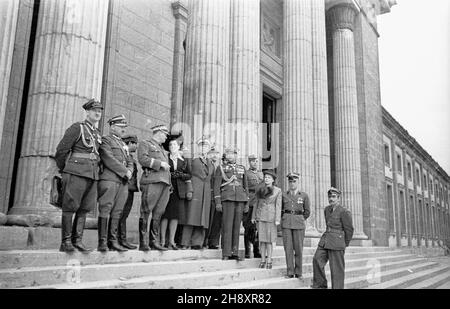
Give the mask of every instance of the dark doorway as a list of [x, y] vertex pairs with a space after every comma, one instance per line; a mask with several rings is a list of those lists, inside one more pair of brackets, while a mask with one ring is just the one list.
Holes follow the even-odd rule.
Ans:
[[275, 161], [276, 154], [275, 139], [278, 138], [275, 134], [276, 132], [274, 124], [276, 123], [277, 104], [277, 100], [273, 97], [264, 92], [263, 96], [262, 117], [263, 128], [262, 133], [262, 157], [263, 169], [272, 169], [277, 173], [277, 167], [274, 161]]

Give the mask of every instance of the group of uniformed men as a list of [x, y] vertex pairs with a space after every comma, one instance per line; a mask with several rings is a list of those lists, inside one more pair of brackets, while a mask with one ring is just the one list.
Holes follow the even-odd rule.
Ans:
[[[93, 99], [82, 105], [86, 112], [86, 119], [69, 127], [57, 147], [55, 159], [62, 176], [62, 239], [60, 251], [72, 253], [76, 249], [82, 252], [93, 251], [82, 243], [82, 238], [87, 214], [93, 210], [98, 203], [98, 251], [124, 251], [138, 248], [126, 241], [126, 221], [132, 206], [134, 193], [141, 189], [142, 195], [139, 223], [139, 251], [150, 251], [150, 244], [154, 249], [167, 250], [159, 241], [160, 223], [171, 193], [171, 176], [168, 154], [162, 146], [170, 133], [165, 125], [153, 126], [153, 138], [139, 142], [138, 161], [143, 171], [139, 188], [137, 184], [137, 165], [132, 153], [136, 151], [138, 142], [137, 137], [126, 133], [127, 122], [123, 114], [108, 120], [109, 134], [101, 136], [97, 128], [102, 115], [103, 107], [101, 103]], [[251, 214], [257, 202], [256, 192], [259, 185], [263, 185], [263, 173], [258, 170], [258, 159], [254, 154], [248, 157], [249, 169], [236, 163], [237, 149], [227, 149], [221, 163], [216, 150], [206, 147], [209, 156], [200, 160], [211, 174], [211, 207], [207, 214], [208, 218], [201, 242], [211, 249], [218, 249], [220, 236], [222, 245], [222, 256], [224, 260], [232, 259], [243, 260], [238, 256], [240, 223], [244, 225], [245, 258], [250, 258], [251, 246], [255, 258], [259, 257], [257, 230], [251, 220]], [[351, 213], [338, 203], [341, 193], [338, 189], [332, 188], [328, 192], [330, 205], [324, 210], [327, 229], [320, 240], [313, 262], [313, 288], [327, 288], [327, 283], [324, 268], [329, 259], [331, 268], [333, 288], [343, 288], [344, 276], [344, 253], [353, 235]], [[299, 174], [290, 172], [287, 176], [289, 183], [289, 190], [283, 194], [281, 227], [283, 232], [283, 242], [285, 249], [288, 278], [302, 278], [302, 252], [306, 226], [304, 221], [309, 217], [311, 209], [308, 194], [299, 190]], [[203, 138], [199, 144], [210, 143]]]

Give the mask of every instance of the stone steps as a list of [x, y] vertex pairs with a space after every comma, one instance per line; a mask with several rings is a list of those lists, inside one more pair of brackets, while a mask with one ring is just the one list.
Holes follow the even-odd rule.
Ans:
[[[184, 289], [195, 288], [232, 289], [276, 289], [309, 288], [312, 277], [312, 259], [316, 248], [305, 248], [303, 260], [304, 279], [284, 279], [286, 272], [283, 247], [274, 248], [273, 270], [258, 269], [260, 259], [247, 259], [243, 261], [221, 261], [221, 250], [186, 250], [159, 252], [153, 251], [146, 253], [135, 250], [122, 253], [115, 252], [82, 254], [78, 252], [69, 255], [55, 250], [17, 251], [8, 251], [0, 252], [0, 288], [44, 288], [48, 289], [61, 288], [76, 289], [99, 288], [157, 288], [164, 289], [177, 288]], [[426, 252], [419, 256], [414, 250], [382, 247], [349, 247], [346, 251], [346, 288], [362, 288], [371, 286], [367, 280], [375, 265], [379, 266], [381, 276], [375, 285], [391, 282], [389, 286], [413, 287], [422, 279], [427, 281], [424, 287], [437, 287], [446, 283], [448, 278], [439, 271], [450, 271], [450, 265], [443, 267], [438, 263], [426, 258]], [[411, 278], [411, 272], [417, 276]], [[327, 265], [327, 273], [329, 278], [329, 269]]]
[[[12, 288], [61, 283], [65, 283], [74, 270], [78, 271], [80, 280], [84, 282], [88, 282], [102, 280], [110, 280], [116, 278], [133, 278], [143, 276], [178, 274], [194, 272], [211, 272], [223, 270], [232, 270], [246, 268], [257, 268], [259, 264], [259, 259], [247, 259], [241, 262], [231, 261], [222, 261], [218, 259], [205, 259], [207, 260], [142, 262], [97, 265], [99, 264], [79, 266], [73, 264], [66, 266], [25, 267], [17, 269], [6, 269], [0, 270], [0, 288]], [[416, 256], [409, 254], [402, 254], [402, 251], [394, 251], [387, 257], [382, 257], [386, 254], [382, 252], [351, 254], [346, 262], [356, 266], [362, 266], [367, 264], [367, 259], [376, 257], [381, 260], [388, 260], [392, 262], [410, 260]], [[303, 258], [305, 272], [312, 271], [312, 261], [313, 255], [308, 255]], [[273, 256], [273, 266], [285, 264], [285, 255]], [[275, 252], [278, 254], [283, 252]]]

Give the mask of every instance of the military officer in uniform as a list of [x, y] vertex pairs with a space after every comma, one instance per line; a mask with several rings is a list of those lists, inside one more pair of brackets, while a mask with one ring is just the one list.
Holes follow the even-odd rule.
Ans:
[[[101, 143], [101, 137], [100, 133], [96, 127], [102, 115], [103, 107], [101, 103], [92, 99], [82, 106], [86, 111], [86, 119], [82, 122], [76, 122], [66, 130], [64, 135], [57, 147], [55, 157], [56, 163], [62, 175], [63, 194], [62, 203], [62, 222], [61, 226], [62, 236], [62, 242], [60, 247], [60, 251], [65, 252], [73, 252], [76, 248], [82, 252], [89, 252], [93, 250], [86, 247], [82, 242], [82, 238], [87, 214], [95, 208], [97, 201], [97, 182], [99, 178], [99, 165], [100, 159], [98, 150]], [[75, 218], [72, 225], [72, 219], [75, 212]]]
[[127, 240], [127, 231], [126, 222], [132, 208], [134, 199], [134, 193], [139, 191], [138, 187], [137, 174], [137, 168], [136, 159], [134, 158], [137, 148], [138, 139], [136, 135], [130, 134], [126, 134], [122, 139], [127, 146], [133, 163], [133, 173], [131, 178], [128, 182], [128, 196], [121, 217], [119, 221], [119, 244], [123, 247], [128, 249], [133, 250], [137, 248], [137, 246], [130, 244]]
[[340, 200], [341, 192], [335, 188], [331, 188], [328, 192], [328, 197], [330, 205], [325, 208], [324, 213], [327, 228], [320, 240], [315, 254], [313, 260], [313, 281], [312, 288], [327, 288], [327, 281], [324, 268], [327, 262], [330, 261], [330, 265], [332, 285], [333, 289], [344, 289], [345, 265], [344, 256], [346, 247], [348, 247], [353, 236], [354, 228], [352, 222], [352, 217], [350, 211], [340, 205]]
[[282, 201], [282, 217], [281, 221], [283, 238], [287, 268], [287, 278], [294, 278], [292, 277], [302, 278], [302, 263], [303, 243], [305, 235], [305, 222], [310, 215], [310, 202], [308, 194], [299, 190], [299, 181], [300, 175], [297, 173], [289, 173], [287, 176], [289, 184], [289, 190], [283, 194]]
[[222, 257], [225, 261], [229, 259], [242, 260], [238, 255], [239, 243], [239, 234], [243, 213], [247, 213], [249, 209], [248, 203], [249, 199], [248, 194], [248, 186], [245, 166], [236, 164], [237, 154], [237, 150], [233, 148], [227, 148], [225, 152], [227, 162], [219, 167], [216, 171], [214, 182], [214, 195], [217, 211], [223, 212], [222, 219], [222, 225], [223, 231], [222, 238], [223, 244]]
[[248, 183], [249, 205], [249, 209], [248, 213], [244, 214], [243, 219], [243, 225], [245, 230], [244, 234], [245, 254], [245, 258], [250, 258], [250, 243], [253, 247], [254, 258], [260, 258], [261, 256], [259, 250], [259, 242], [257, 238], [257, 233], [255, 224], [251, 223], [251, 219], [253, 208], [257, 202], [256, 191], [263, 181], [264, 177], [262, 172], [257, 170], [258, 164], [258, 160], [256, 155], [250, 155], [248, 158], [250, 168], [247, 170], [246, 174]]
[[139, 224], [139, 250], [146, 251], [150, 250], [148, 243], [147, 233], [148, 227], [148, 220], [151, 212], [152, 216], [150, 227], [150, 236], [151, 246], [157, 250], [166, 251], [168, 249], [161, 245], [159, 235], [161, 218], [164, 213], [170, 197], [171, 179], [169, 160], [167, 151], [165, 151], [162, 145], [166, 140], [169, 134], [168, 128], [164, 124], [152, 127], [153, 137], [149, 140], [140, 141], [138, 148], [138, 162], [142, 165], [143, 173], [140, 183], [140, 187], [142, 194]]
[[125, 133], [125, 129], [127, 126], [126, 118], [122, 115], [118, 115], [107, 121], [110, 126], [109, 135], [103, 136], [101, 145], [99, 151], [102, 163], [102, 167], [100, 175], [100, 180], [98, 184], [98, 196], [99, 211], [98, 226], [98, 251], [103, 252], [108, 251], [108, 249], [121, 252], [128, 250], [119, 244], [118, 239], [118, 231], [119, 221], [128, 196], [128, 181], [132, 176], [134, 167], [132, 159], [129, 153], [128, 148], [122, 139]]

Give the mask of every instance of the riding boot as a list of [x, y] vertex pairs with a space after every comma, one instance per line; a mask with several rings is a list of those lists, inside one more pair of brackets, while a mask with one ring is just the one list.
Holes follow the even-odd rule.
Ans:
[[244, 234], [244, 238], [245, 254], [245, 258], [250, 258], [250, 250], [251, 250], [250, 246], [250, 242], [248, 238], [247, 231]]
[[76, 213], [73, 225], [72, 236], [72, 242], [73, 246], [81, 252], [85, 252], [85, 253], [93, 251], [93, 249], [85, 246], [82, 242], [82, 239], [86, 220], [86, 216], [85, 215], [81, 216], [77, 214]]
[[257, 240], [255, 240], [253, 244], [253, 248], [254, 258], [261, 258], [261, 256], [259, 248], [259, 241]]
[[102, 252], [106, 252], [110, 250], [108, 250], [107, 241], [108, 221], [108, 219], [106, 218], [98, 217], [98, 246], [97, 251]]
[[128, 250], [120, 245], [118, 241], [118, 231], [119, 219], [115, 218], [110, 218], [109, 222], [108, 233], [108, 248], [113, 251], [117, 251], [121, 252], [128, 251]]
[[160, 221], [162, 220], [158, 219], [156, 220], [152, 219], [151, 221], [150, 228], [150, 242], [152, 247], [158, 250], [162, 251], [166, 251], [169, 250], [161, 245], [160, 244], [159, 236], [160, 228]]
[[136, 249], [138, 247], [127, 242], [126, 222], [126, 218], [121, 218], [119, 221], [118, 229], [118, 233], [119, 243], [122, 247], [132, 250]]
[[147, 241], [148, 241], [147, 231], [148, 221], [148, 217], [146, 218], [139, 218], [139, 250], [141, 251], [145, 251], [145, 252], [150, 250], [150, 248]]
[[59, 250], [62, 252], [66, 252], [68, 253], [76, 251], [71, 242], [72, 222], [72, 218], [73, 214], [71, 213], [66, 213], [68, 214], [63, 213], [61, 220], [61, 226], [62, 240], [61, 245]]

